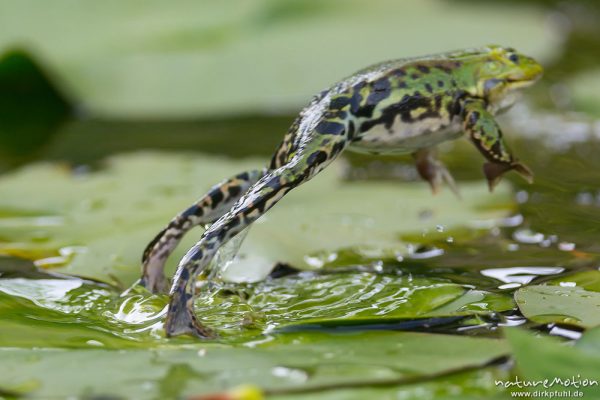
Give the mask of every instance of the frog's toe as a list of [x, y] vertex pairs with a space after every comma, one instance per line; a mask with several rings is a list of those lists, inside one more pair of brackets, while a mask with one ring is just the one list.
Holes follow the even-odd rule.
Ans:
[[181, 307], [175, 306], [173, 302], [171, 302], [165, 324], [166, 337], [172, 337], [186, 334], [203, 339], [213, 339], [217, 338], [217, 334], [211, 329], [200, 324], [193, 312], [185, 306]]
[[459, 198], [461, 198], [460, 194], [454, 179], [444, 164], [439, 161], [429, 157], [421, 157], [417, 159], [416, 166], [420, 176], [430, 184], [433, 193], [437, 194], [440, 190], [442, 183], [446, 183], [453, 193]]
[[212, 330], [200, 324], [194, 319], [190, 321], [182, 322], [177, 319], [171, 320], [167, 319], [165, 326], [166, 337], [173, 337], [183, 335], [189, 335], [203, 339], [215, 339], [219, 336]]
[[526, 165], [519, 162], [515, 162], [512, 167], [518, 174], [530, 184], [533, 183], [534, 177], [533, 173], [530, 168], [526, 166]]
[[170, 287], [170, 281], [166, 278], [162, 272], [155, 269], [147, 269], [147, 271], [155, 271], [155, 273], [144, 273], [139, 283], [142, 286], [152, 293], [157, 294], [168, 294]]
[[521, 163], [516, 161], [511, 163], [504, 163], [486, 162], [483, 167], [483, 170], [487, 180], [490, 191], [494, 189], [500, 181], [504, 173], [505, 173], [513, 169], [529, 183], [533, 183], [533, 173], [528, 167]]
[[[446, 167], [442, 164], [438, 172], [443, 180], [457, 198], [461, 199], [462, 197], [459, 191], [455, 181], [453, 177]], [[434, 192], [435, 194], [435, 189]]]

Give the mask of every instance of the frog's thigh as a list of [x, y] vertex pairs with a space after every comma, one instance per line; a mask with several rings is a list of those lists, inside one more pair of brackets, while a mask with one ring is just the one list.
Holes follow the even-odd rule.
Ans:
[[227, 212], [231, 207], [259, 178], [265, 174], [266, 170], [251, 170], [234, 176], [214, 186], [201, 198], [185, 210], [172, 219], [168, 225], [147, 245], [142, 257], [143, 271], [140, 283], [149, 290], [155, 293], [168, 291], [168, 281], [164, 276], [163, 270], [166, 260], [186, 233], [195, 226], [208, 224], [213, 222]]
[[316, 135], [307, 140], [297, 153], [283, 166], [266, 174], [255, 184], [234, 204], [230, 211], [209, 227], [200, 240], [186, 255], [179, 264], [171, 291], [171, 297], [165, 327], [167, 336], [190, 334], [200, 337], [212, 337], [211, 331], [200, 324], [195, 315], [193, 307], [195, 292], [195, 284], [198, 274], [208, 266], [218, 249], [264, 214], [291, 190], [312, 178], [332, 161], [346, 145], [345, 135]]

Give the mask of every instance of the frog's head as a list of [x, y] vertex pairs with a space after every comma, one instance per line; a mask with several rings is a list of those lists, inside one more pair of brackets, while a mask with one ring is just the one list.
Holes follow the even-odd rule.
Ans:
[[477, 96], [487, 99], [490, 105], [497, 109], [503, 109], [509, 107], [515, 100], [517, 91], [532, 85], [540, 78], [543, 72], [542, 66], [532, 58], [518, 52], [512, 48], [493, 45], [487, 47], [482, 51], [481, 58], [478, 62], [478, 66], [475, 70], [476, 78], [476, 92]]

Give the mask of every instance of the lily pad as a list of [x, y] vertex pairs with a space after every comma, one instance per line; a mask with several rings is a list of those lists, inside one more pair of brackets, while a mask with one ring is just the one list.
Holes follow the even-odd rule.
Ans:
[[582, 271], [571, 274], [565, 275], [547, 282], [548, 284], [557, 285], [565, 287], [577, 286], [586, 290], [597, 292], [600, 292], [600, 271], [596, 270], [591, 270], [587, 271]]
[[[102, 171], [90, 173], [79, 173], [60, 165], [48, 164], [33, 165], [0, 178], [0, 210], [7, 210], [0, 213], [0, 254], [11, 255], [35, 260], [40, 265], [66, 273], [129, 285], [138, 277], [141, 253], [146, 244], [172, 216], [184, 208], [216, 182], [248, 168], [260, 167], [264, 162], [260, 160], [233, 161], [206, 156], [188, 156], [153, 153], [140, 153], [113, 157]], [[458, 200], [447, 190], [439, 196], [432, 196], [425, 183], [379, 182], [344, 182], [337, 178], [341, 164], [336, 163], [320, 175], [288, 195], [270, 212], [254, 224], [237, 258], [224, 274], [227, 279], [239, 281], [263, 279], [276, 262], [285, 262], [299, 267], [314, 268], [308, 255], [350, 246], [393, 256], [406, 253], [406, 247], [398, 238], [401, 233], [435, 229], [436, 224], [449, 227], [462, 226], [473, 220], [492, 220], [505, 216], [511, 209], [508, 186], [501, 186], [491, 195], [483, 182], [460, 184], [464, 200]], [[172, 268], [201, 233], [191, 231], [167, 264]]]
[[589, 328], [600, 325], [600, 293], [585, 290], [579, 287], [565, 287], [534, 285], [521, 288], [515, 292], [515, 299], [520, 309], [524, 316], [533, 321], [540, 323], [556, 322], [574, 325]]
[[71, 396], [121, 396], [127, 398], [175, 398], [224, 390], [242, 384], [251, 383], [267, 390], [317, 386], [341, 385], [366, 380], [373, 382], [393, 378], [425, 376], [471, 366], [475, 368], [506, 353], [508, 349], [503, 340], [427, 334], [387, 332], [365, 332], [357, 334], [288, 334], [250, 346], [231, 347], [208, 343], [189, 345], [181, 349], [166, 348], [158, 349], [112, 351], [108, 350], [52, 350], [0, 349], [0, 386], [7, 390], [22, 391], [38, 398], [63, 398]]
[[590, 355], [594, 355], [600, 359], [600, 326], [586, 331], [584, 335], [578, 340], [575, 346], [578, 349]]
[[[559, 391], [580, 391], [584, 395], [576, 397], [591, 398], [597, 398], [600, 391], [598, 371], [600, 371], [600, 356], [589, 352], [584, 348], [577, 345], [571, 346], [561, 342], [557, 339], [549, 337], [537, 337], [518, 328], [505, 329], [505, 333], [517, 362], [517, 367], [520, 373], [520, 382], [526, 381], [535, 386], [528, 389], [532, 391], [550, 392]], [[545, 379], [548, 387], [544, 388]], [[513, 377], [510, 382], [516, 382]]]
[[[462, 316], [504, 311], [513, 307], [510, 296], [469, 290], [460, 285], [434, 278], [412, 278], [396, 275], [383, 275], [368, 273], [345, 273], [320, 276], [301, 276], [244, 285], [227, 285], [219, 290], [202, 291], [197, 301], [196, 310], [201, 320], [218, 331], [224, 343], [260, 340], [263, 334], [283, 330], [310, 330], [327, 328], [350, 327], [357, 331], [371, 325], [380, 329], [413, 329], [436, 325], [448, 325], [458, 323]], [[105, 285], [74, 279], [59, 279], [53, 278], [28, 279], [18, 278], [0, 278], [0, 346], [13, 347], [105, 348], [118, 349], [159, 346], [169, 342], [163, 337], [162, 324], [166, 311], [167, 297], [150, 295], [142, 290], [124, 295]]]

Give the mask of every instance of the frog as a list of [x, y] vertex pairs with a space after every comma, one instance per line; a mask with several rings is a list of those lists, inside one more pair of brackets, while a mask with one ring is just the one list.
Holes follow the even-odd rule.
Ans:
[[[507, 46], [490, 45], [437, 54], [382, 62], [359, 71], [317, 94], [295, 119], [265, 167], [242, 172], [217, 184], [190, 206], [175, 216], [147, 246], [143, 253], [141, 285], [153, 293], [169, 293], [169, 304], [164, 326], [166, 336], [190, 335], [203, 339], [214, 339], [218, 336], [215, 330], [201, 323], [194, 310], [198, 276], [208, 272], [213, 258], [221, 247], [266, 213], [288, 193], [314, 177], [333, 162], [345, 150], [381, 155], [394, 154], [412, 154], [419, 175], [427, 182], [435, 194], [443, 184], [456, 191], [455, 180], [436, 154], [436, 147], [443, 142], [467, 137], [485, 158], [482, 169], [491, 192], [507, 171], [514, 171], [530, 183], [534, 179], [531, 170], [514, 156], [504, 139], [502, 131], [495, 117], [511, 107], [524, 89], [534, 84], [543, 75], [543, 68], [535, 59]], [[198, 242], [181, 259], [171, 283], [164, 275], [165, 262], [185, 234], [198, 224], [206, 227]]]

